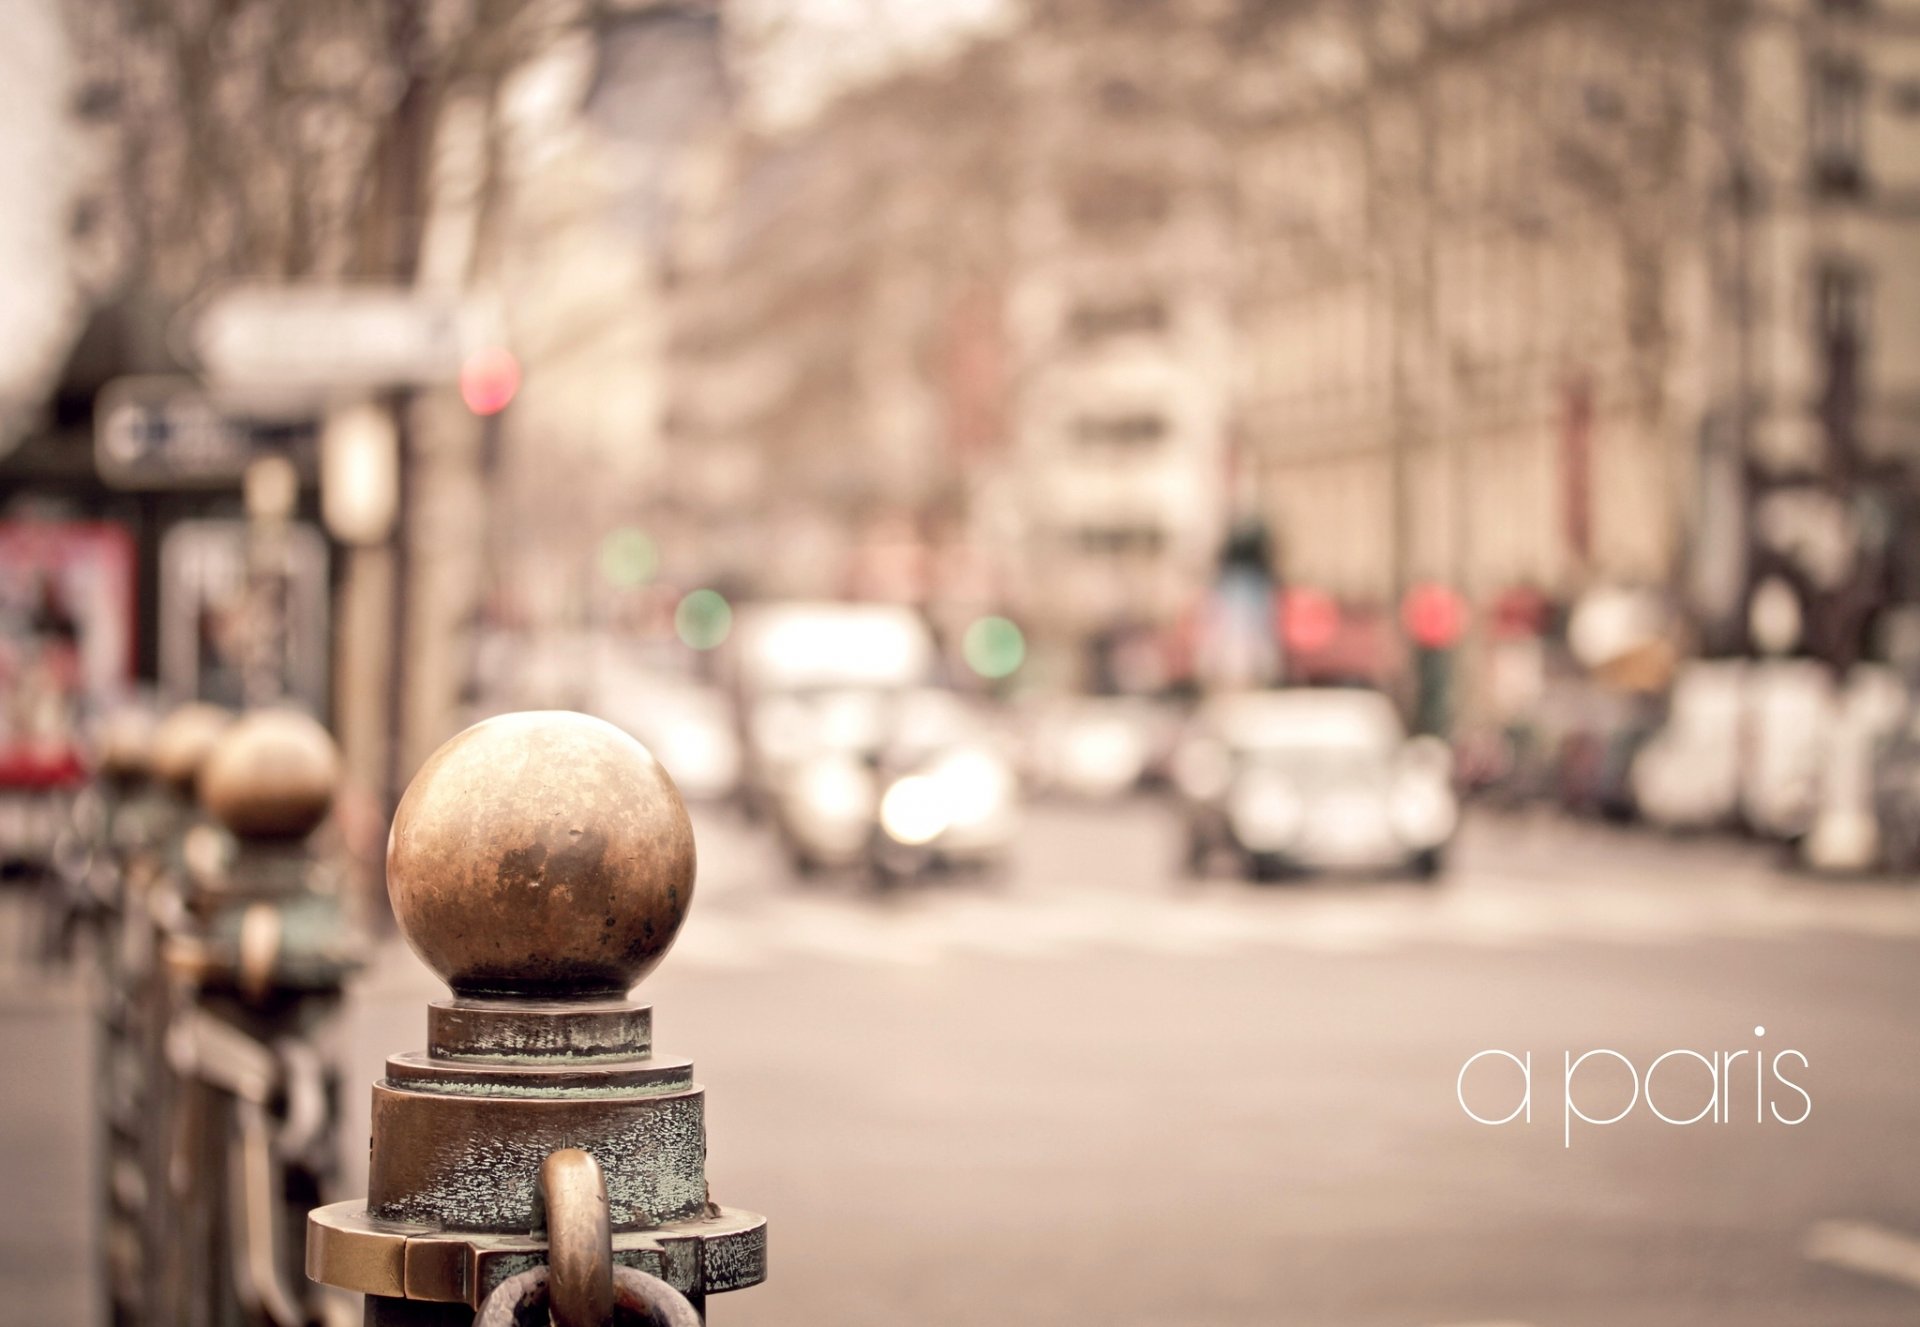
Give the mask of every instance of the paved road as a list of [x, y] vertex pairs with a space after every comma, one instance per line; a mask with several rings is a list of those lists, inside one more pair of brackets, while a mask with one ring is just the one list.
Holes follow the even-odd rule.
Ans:
[[[1767, 853], [1715, 841], [1681, 842], [1541, 820], [1482, 820], [1471, 826], [1445, 887], [1373, 881], [1272, 888], [1173, 880], [1173, 826], [1147, 805], [1039, 809], [1006, 881], [875, 901], [850, 882], [797, 886], [765, 843], [721, 816], [702, 817], [702, 894], [680, 947], [648, 986], [662, 1050], [693, 1055], [708, 1089], [714, 1195], [773, 1216], [773, 1282], [714, 1304], [716, 1324], [1290, 1324], [1519, 1327], [1911, 1324], [1920, 1320], [1920, 1052], [1910, 1016], [1920, 992], [1920, 893], [1884, 884], [1836, 886], [1782, 876]], [[1664, 1125], [1639, 1104], [1620, 1125], [1563, 1127], [1563, 1056], [1616, 1049], [1642, 1074], [1665, 1050], [1740, 1051], [1727, 1123]], [[419, 1044], [431, 980], [398, 951], [384, 953], [343, 1028], [356, 1111], [385, 1051]], [[1454, 1091], [1461, 1063], [1489, 1047], [1533, 1055], [1533, 1122], [1486, 1128], [1465, 1117]], [[1761, 1047], [1804, 1052], [1812, 1115], [1798, 1127], [1753, 1123], [1751, 1070]], [[66, 1175], [76, 1126], [7, 1096], [6, 1175], [29, 1152]], [[30, 1228], [0, 1219], [0, 1288], [69, 1272]], [[1598, 1119], [1626, 1102], [1626, 1070], [1601, 1056], [1580, 1068], [1577, 1102]], [[1678, 1118], [1707, 1098], [1704, 1067], [1670, 1059], [1660, 1070], [1661, 1107]], [[1483, 1061], [1469, 1101], [1491, 1116], [1516, 1101], [1518, 1070]], [[25, 1042], [23, 1015], [6, 1015], [0, 1034]], [[44, 992], [13, 1003], [58, 1008]], [[1774, 1088], [1789, 1119], [1800, 1099]]]

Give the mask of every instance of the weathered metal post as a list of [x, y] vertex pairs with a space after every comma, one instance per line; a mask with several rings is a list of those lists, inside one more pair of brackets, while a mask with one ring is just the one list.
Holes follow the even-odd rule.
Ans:
[[100, 943], [100, 1095], [103, 1113], [101, 1248], [107, 1271], [108, 1321], [123, 1325], [156, 1321], [152, 1300], [166, 1229], [163, 1144], [153, 1122], [164, 1093], [165, 980], [159, 961], [161, 937], [178, 911], [176, 889], [186, 833], [197, 816], [193, 798], [200, 767], [233, 716], [217, 707], [196, 704], [175, 708], [147, 734], [132, 727], [115, 737], [102, 763], [108, 815], [104, 831], [113, 868]]
[[705, 1179], [704, 1101], [688, 1061], [653, 1055], [650, 1009], [626, 997], [672, 944], [693, 896], [695, 854], [689, 819], [672, 781], [641, 745], [615, 727], [580, 714], [550, 712], [501, 715], [458, 734], [429, 758], [402, 798], [389, 840], [387, 874], [396, 919], [414, 950], [453, 991], [428, 1007], [428, 1050], [394, 1055], [373, 1091], [369, 1197], [316, 1210], [310, 1218], [306, 1267], [315, 1280], [367, 1294], [367, 1327], [463, 1327], [483, 1305], [485, 1323], [515, 1322], [545, 1300], [564, 1327], [603, 1327], [609, 1304], [663, 1323], [696, 1322], [707, 1295], [757, 1284], [765, 1277], [765, 1218], [712, 1204]]
[[187, 830], [180, 913], [163, 942], [164, 965], [171, 983], [165, 1050], [170, 1073], [163, 1130], [168, 1140], [164, 1180], [171, 1202], [160, 1298], [169, 1327], [305, 1327], [317, 1317], [313, 1293], [301, 1273], [305, 1214], [320, 1201], [337, 1163], [335, 1069], [321, 1043], [340, 1004], [344, 980], [358, 965], [359, 944], [346, 915], [344, 872], [319, 833], [337, 790], [340, 760], [331, 738], [315, 720], [292, 710], [262, 710], [244, 716], [220, 737], [201, 767], [197, 792], [210, 819]]
[[114, 716], [101, 733], [96, 770], [100, 820], [80, 856], [85, 858], [69, 886], [81, 895], [75, 905], [85, 910], [96, 968], [95, 1100], [99, 1115], [97, 1241], [110, 1324], [136, 1322], [146, 1289], [148, 1188], [143, 1143], [145, 1122], [142, 1042], [135, 1021], [141, 1006], [139, 984], [147, 978], [128, 970], [129, 880], [152, 861], [170, 818], [166, 795], [150, 776], [154, 725], [146, 715], [132, 709]]

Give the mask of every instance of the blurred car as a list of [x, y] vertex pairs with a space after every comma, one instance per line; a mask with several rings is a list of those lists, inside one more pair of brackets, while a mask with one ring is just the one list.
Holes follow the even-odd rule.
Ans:
[[746, 789], [751, 807], [771, 820], [797, 873], [862, 866], [889, 883], [946, 867], [998, 865], [1011, 845], [1017, 816], [1018, 778], [987, 722], [957, 695], [932, 684], [937, 651], [924, 621], [909, 609], [874, 604], [786, 603], [757, 606], [742, 615], [734, 671], [744, 735]]
[[794, 869], [804, 875], [831, 868], [865, 867], [882, 884], [952, 868], [995, 868], [1004, 861], [1016, 828], [1018, 789], [1014, 770], [958, 696], [933, 688], [834, 688], [786, 695], [762, 711], [763, 720], [784, 726], [797, 750], [771, 789], [771, 817]]
[[738, 790], [742, 763], [740, 745], [726, 694], [716, 687], [665, 679], [621, 686], [601, 694], [593, 711], [641, 740], [671, 776], [682, 795], [690, 801], [718, 801], [732, 796]]
[[1875, 753], [1872, 794], [1875, 816], [1880, 835], [1882, 865], [1891, 872], [1911, 875], [1920, 872], [1920, 710], [1911, 710]]
[[1139, 696], [1072, 696], [1043, 700], [1027, 718], [1026, 764], [1034, 786], [1070, 797], [1098, 800], [1122, 796], [1163, 774], [1178, 734], [1179, 718], [1169, 707]]
[[1811, 829], [1818, 813], [1827, 749], [1839, 710], [1833, 681], [1824, 664], [1808, 659], [1777, 659], [1751, 664], [1748, 670], [1739, 812], [1750, 830], [1761, 837], [1795, 842]]
[[742, 755], [742, 799], [750, 815], [767, 813], [773, 793], [812, 744], [808, 709], [788, 703], [794, 698], [838, 690], [891, 690], [932, 685], [937, 655], [931, 632], [919, 614], [901, 606], [855, 603], [784, 601], [746, 606], [740, 611], [730, 642], [729, 662]]
[[1218, 697], [1202, 706], [1190, 736], [1176, 755], [1174, 775], [1184, 808], [1188, 867], [1201, 875], [1221, 853], [1230, 855], [1253, 877], [1266, 880], [1301, 871], [1404, 869], [1427, 881], [1438, 877], [1459, 818], [1448, 746], [1431, 737], [1409, 739], [1389, 698], [1369, 689], [1341, 688], [1258, 691]]
[[1635, 753], [1629, 777], [1634, 803], [1645, 820], [1664, 829], [1689, 830], [1710, 828], [1732, 823], [1738, 811], [1742, 773], [1744, 691], [1747, 665], [1743, 660], [1690, 661], [1678, 668], [1664, 725]]
[[1798, 846], [1802, 864], [1813, 871], [1830, 874], [1862, 873], [1883, 865], [1889, 858], [1889, 836], [1881, 818], [1880, 785], [1884, 756], [1908, 721], [1909, 697], [1897, 673], [1887, 665], [1859, 664], [1850, 671], [1838, 693], [1835, 718], [1828, 733], [1818, 803], [1810, 827]]

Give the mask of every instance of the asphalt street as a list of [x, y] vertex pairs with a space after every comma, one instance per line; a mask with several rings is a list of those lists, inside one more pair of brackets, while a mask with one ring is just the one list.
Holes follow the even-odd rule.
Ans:
[[[1158, 805], [1036, 807], [1007, 875], [876, 899], [855, 880], [791, 881], [764, 837], [717, 811], [698, 817], [703, 866], [693, 919], [662, 971], [644, 985], [663, 1052], [692, 1055], [707, 1091], [713, 1196], [772, 1218], [770, 1284], [714, 1301], [715, 1324], [1344, 1324], [1350, 1327], [1710, 1327], [1736, 1323], [1862, 1327], [1920, 1322], [1920, 1063], [1912, 1016], [1920, 990], [1920, 892], [1893, 882], [1820, 882], [1783, 873], [1764, 848], [1527, 818], [1479, 818], [1468, 826], [1445, 884], [1351, 880], [1272, 886], [1178, 880], [1174, 825]], [[83, 1014], [72, 986], [13, 977], [0, 990], [0, 1052], [15, 1069], [0, 1100], [0, 1162], [17, 1196], [0, 1217], [0, 1320], [65, 1321], [86, 1310]], [[342, 1028], [351, 1140], [365, 1138], [365, 1091], [386, 1052], [420, 1045], [433, 981], [397, 944], [382, 949]], [[1716, 1100], [1704, 1063], [1670, 1051], [1745, 1052], [1719, 1079], [1726, 1120], [1664, 1124], [1638, 1092], [1657, 1060], [1660, 1110], [1681, 1119]], [[1484, 1049], [1531, 1058], [1531, 1119], [1484, 1125], [1521, 1103], [1520, 1067], [1496, 1056], [1464, 1064]], [[1566, 1063], [1596, 1049], [1575, 1071], [1574, 1105], [1605, 1125], [1567, 1118]], [[358, 1191], [365, 1152], [350, 1145], [347, 1186]]]

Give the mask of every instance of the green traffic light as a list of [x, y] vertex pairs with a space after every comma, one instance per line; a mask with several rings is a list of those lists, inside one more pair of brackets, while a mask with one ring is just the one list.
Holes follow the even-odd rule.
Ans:
[[1026, 656], [1026, 643], [1019, 627], [1006, 617], [988, 616], [977, 620], [968, 627], [962, 642], [963, 654], [969, 666], [982, 677], [995, 680], [1007, 677], [1019, 669]]

